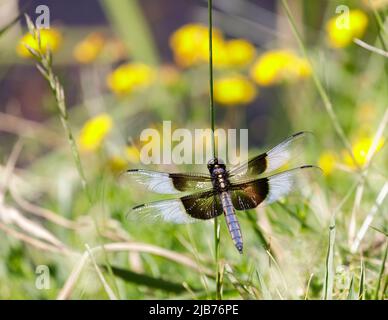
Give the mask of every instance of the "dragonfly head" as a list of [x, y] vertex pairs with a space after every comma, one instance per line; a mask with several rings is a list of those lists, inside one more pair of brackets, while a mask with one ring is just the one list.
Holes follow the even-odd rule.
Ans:
[[226, 167], [223, 161], [222, 160], [217, 158], [214, 158], [210, 160], [207, 165], [208, 169], [210, 172], [210, 173], [214, 171], [212, 170], [219, 168], [226, 169]]

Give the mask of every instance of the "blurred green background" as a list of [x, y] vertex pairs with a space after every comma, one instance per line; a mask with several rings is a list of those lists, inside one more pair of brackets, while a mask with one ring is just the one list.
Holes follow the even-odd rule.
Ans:
[[[345, 1], [280, 1], [214, 0], [214, 96], [216, 104], [216, 126], [220, 128], [248, 128], [251, 156], [265, 151], [293, 133], [304, 130], [313, 132], [314, 139], [305, 144], [297, 164], [309, 163], [319, 165], [324, 174], [305, 177], [294, 194], [272, 205], [237, 214], [243, 231], [245, 253], [241, 257], [235, 249], [222, 218], [219, 258], [214, 258], [213, 222], [202, 222], [192, 225], [150, 224], [126, 220], [126, 214], [133, 205], [165, 198], [151, 193], [119, 176], [126, 168], [143, 168], [173, 172], [206, 170], [205, 166], [183, 165], [142, 165], [139, 156], [141, 131], [146, 128], [162, 129], [162, 121], [171, 120], [173, 128], [209, 128], [209, 117], [207, 1], [138, 1], [132, 0], [71, 2], [62, 0], [48, 1], [0, 1], [0, 299], [215, 299], [386, 299], [388, 282], [387, 263], [387, 180], [388, 62], [388, 0]], [[41, 13], [36, 12], [37, 5], [46, 5], [50, 11], [50, 28], [39, 30], [39, 41], [28, 30], [23, 13], [27, 13], [35, 24]]]

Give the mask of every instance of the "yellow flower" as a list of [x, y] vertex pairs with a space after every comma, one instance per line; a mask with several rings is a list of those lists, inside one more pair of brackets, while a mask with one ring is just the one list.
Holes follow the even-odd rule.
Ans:
[[[185, 68], [204, 63], [209, 62], [209, 34], [207, 26], [200, 24], [187, 24], [175, 31], [170, 38], [170, 46], [173, 52], [176, 63], [180, 66]], [[253, 59], [256, 53], [255, 47], [249, 42], [243, 39], [237, 39], [226, 41], [219, 29], [213, 29], [213, 62], [214, 66], [219, 68], [244, 66], [250, 63]]]
[[260, 56], [254, 64], [251, 70], [251, 76], [260, 86], [266, 86], [275, 85], [285, 81], [295, 80], [301, 78], [305, 78], [311, 75], [311, 67], [308, 61], [297, 56], [289, 50], [274, 50], [273, 51], [269, 51]]
[[245, 77], [241, 75], [230, 75], [217, 79], [214, 84], [214, 97], [215, 101], [221, 104], [226, 105], [232, 105], [247, 104], [253, 101], [257, 94], [257, 91], [255, 86], [250, 80]]
[[38, 52], [45, 54], [49, 48], [51, 52], [57, 51], [62, 42], [62, 36], [60, 32], [53, 28], [48, 29], [39, 29], [40, 39], [40, 49], [39, 44], [37, 39], [32, 35], [30, 33], [26, 33], [20, 40], [17, 46], [16, 50], [19, 56], [26, 58], [32, 57], [31, 53], [26, 47], [26, 45]]
[[73, 51], [73, 55], [78, 62], [85, 64], [92, 62], [97, 58], [101, 51], [104, 45], [104, 39], [101, 34], [96, 32], [89, 35], [86, 38], [76, 45]]
[[[366, 164], [367, 160], [367, 156], [371, 147], [372, 147], [373, 141], [373, 137], [369, 137], [365, 136], [357, 140], [352, 144], [352, 150], [354, 157], [356, 161], [359, 166], [363, 166]], [[344, 151], [344, 160], [346, 164], [353, 168], [357, 167], [356, 166], [350, 154], [346, 151]], [[377, 152], [381, 149], [384, 144], [385, 140], [381, 137], [377, 144], [375, 152]]]
[[348, 15], [345, 13], [339, 16], [334, 17], [329, 20], [326, 25], [327, 36], [329, 44], [334, 48], [341, 48], [345, 47], [351, 43], [354, 38], [361, 38], [365, 32], [368, 24], [368, 16], [362, 11], [357, 9], [355, 10], [350, 10]]
[[139, 149], [135, 146], [127, 146], [125, 150], [126, 158], [127, 158], [129, 162], [136, 164], [140, 162], [140, 153]]
[[110, 132], [113, 125], [113, 122], [111, 118], [108, 114], [103, 113], [103, 114], [98, 115], [91, 119], [86, 122], [83, 127], [80, 133], [79, 140], [80, 149], [83, 151], [94, 151], [98, 149], [102, 143], [104, 139], [108, 134]]
[[329, 151], [326, 151], [320, 155], [318, 162], [318, 166], [323, 170], [324, 175], [330, 175], [335, 168], [336, 161], [336, 157], [334, 153]]
[[[207, 26], [200, 24], [187, 24], [175, 31], [170, 38], [170, 46], [173, 52], [176, 63], [182, 67], [189, 67], [208, 61], [209, 57], [209, 35]], [[215, 66], [224, 64], [226, 59], [226, 54], [224, 48], [224, 42], [222, 34], [219, 30], [213, 28], [213, 50], [214, 54], [213, 58]]]
[[128, 94], [135, 90], [148, 87], [154, 81], [155, 77], [155, 72], [150, 66], [140, 63], [129, 63], [120, 66], [110, 74], [109, 74], [107, 79], [107, 83], [110, 89], [116, 94], [121, 95]]
[[225, 45], [228, 62], [228, 65], [233, 66], [241, 67], [250, 64], [253, 60], [256, 54], [256, 50], [254, 46], [249, 42], [243, 39], [232, 39], [234, 40], [227, 41]]

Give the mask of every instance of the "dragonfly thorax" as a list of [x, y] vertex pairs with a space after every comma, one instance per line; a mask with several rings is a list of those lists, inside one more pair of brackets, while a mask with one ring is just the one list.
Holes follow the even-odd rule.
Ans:
[[208, 162], [207, 166], [210, 173], [211, 174], [213, 173], [214, 169], [221, 168], [225, 170], [226, 170], [226, 168], [225, 164], [222, 159], [217, 158], [213, 158]]
[[208, 168], [211, 176], [212, 178], [213, 185], [217, 191], [221, 192], [226, 191], [229, 185], [228, 174], [225, 164], [219, 159], [215, 158], [211, 160], [210, 160], [208, 164]]

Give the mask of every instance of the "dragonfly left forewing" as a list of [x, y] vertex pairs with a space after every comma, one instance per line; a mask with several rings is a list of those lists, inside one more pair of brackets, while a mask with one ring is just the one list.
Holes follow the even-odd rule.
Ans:
[[144, 185], [147, 189], [153, 192], [164, 194], [177, 194], [181, 192], [186, 192], [201, 189], [205, 190], [212, 186], [211, 179], [209, 176], [201, 174], [195, 174], [167, 173], [148, 170], [138, 169], [133, 169], [126, 172], [128, 176], [140, 184]]
[[256, 208], [258, 206], [272, 203], [280, 199], [290, 193], [295, 187], [296, 182], [299, 175], [308, 171], [316, 171], [320, 169], [314, 166], [306, 165], [286, 171], [267, 177], [248, 181], [231, 185], [230, 190], [233, 205], [236, 210], [244, 210]]

